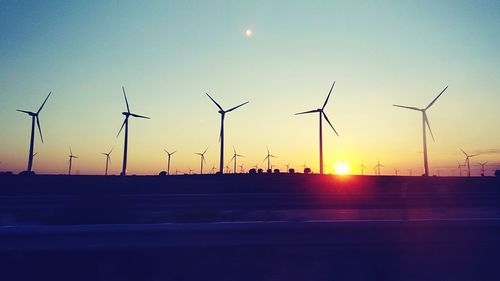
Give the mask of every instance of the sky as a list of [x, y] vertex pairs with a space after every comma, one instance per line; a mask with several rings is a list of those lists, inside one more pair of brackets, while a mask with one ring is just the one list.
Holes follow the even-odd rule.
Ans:
[[[204, 93], [210, 93], [225, 109], [249, 101], [247, 105], [225, 115], [225, 165], [229, 162], [235, 147], [246, 170], [253, 166], [265, 167], [266, 145], [276, 157], [271, 163], [282, 170], [288, 165], [302, 171], [304, 163], [314, 171], [319, 169], [318, 115], [293, 115], [298, 112], [321, 107], [332, 83], [336, 83], [325, 112], [339, 133], [338, 138], [324, 122], [323, 135], [326, 172], [333, 172], [335, 163], [348, 162], [353, 173], [360, 173], [360, 163], [365, 162], [365, 173], [371, 174], [378, 160], [384, 165], [383, 174], [422, 173], [422, 120], [418, 112], [397, 108], [391, 104], [425, 107], [446, 85], [447, 90], [427, 113], [436, 141], [428, 137], [431, 174], [458, 175], [457, 160], [464, 161], [460, 148], [469, 153], [482, 153], [472, 159], [473, 173], [478, 173], [476, 162], [489, 161], [488, 174], [500, 166], [500, 78], [500, 1], [131, 1], [0, 1], [0, 171], [19, 172], [26, 169], [31, 119], [15, 109], [36, 111], [50, 90], [52, 94], [40, 115], [44, 144], [36, 134], [34, 170], [40, 173], [67, 173], [69, 148], [79, 157], [73, 163], [73, 171], [82, 174], [100, 174], [104, 172], [105, 157], [99, 153], [113, 149], [110, 173], [120, 173], [123, 150], [123, 135], [116, 137], [126, 110], [121, 87], [125, 87], [132, 111], [152, 119], [130, 119], [128, 174], [155, 174], [166, 169], [166, 149], [179, 151], [172, 157], [172, 172], [198, 171], [200, 159], [195, 153], [208, 148], [206, 170], [218, 165], [220, 117], [215, 106]], [[252, 36], [245, 36], [248, 29], [252, 30]]]

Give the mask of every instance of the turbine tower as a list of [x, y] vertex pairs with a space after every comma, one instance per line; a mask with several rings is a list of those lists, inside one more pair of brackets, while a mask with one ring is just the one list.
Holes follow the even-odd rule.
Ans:
[[117, 138], [125, 126], [124, 147], [123, 162], [122, 171], [120, 175], [122, 176], [126, 176], [127, 170], [127, 162], [128, 140], [128, 130], [129, 118], [130, 116], [140, 118], [150, 119], [149, 117], [138, 115], [130, 112], [130, 110], [126, 94], [123, 86], [122, 85], [122, 89], [126, 103], [127, 111], [122, 113], [125, 117], [124, 121], [117, 135]]
[[112, 152], [114, 148], [113, 148], [107, 153], [100, 153], [106, 156], [105, 174], [107, 177], [108, 173], [108, 167], [109, 163], [111, 160], [110, 155]]
[[34, 139], [35, 131], [35, 122], [36, 120], [36, 125], [38, 128], [42, 144], [43, 142], [43, 137], [39, 119], [39, 113], [40, 113], [51, 94], [51, 92], [50, 91], [48, 95], [40, 107], [37, 112], [33, 112], [24, 110], [17, 109], [17, 111], [28, 114], [32, 119], [31, 129], [30, 142], [29, 153], [28, 157], [27, 172], [32, 173], [33, 161]]
[[195, 153], [195, 154], [200, 156], [201, 158], [200, 162], [201, 161], [200, 173], [202, 176], [203, 172], [203, 165], [205, 161], [206, 163], [205, 158], [205, 156], [204, 156], [207, 150], [208, 150], [208, 146], [204, 151], [203, 153]]
[[434, 142], [434, 137], [429, 123], [426, 111], [433, 105], [436, 101], [444, 92], [448, 87], [447, 85], [436, 98], [434, 98], [427, 107], [421, 109], [416, 107], [412, 107], [399, 105], [394, 105], [392, 106], [413, 110], [422, 112], [423, 139], [424, 159], [424, 176], [429, 176], [428, 158], [427, 147], [426, 127], [426, 125], [429, 130], [429, 131]]
[[224, 110], [207, 92], [206, 94], [213, 102], [219, 109], [219, 111], [218, 111], [221, 116], [221, 124], [219, 140], [220, 144], [220, 158], [219, 171], [222, 175], [224, 166], [223, 167], [224, 161], [224, 122], [225, 114], [230, 112], [248, 103], [248, 101], [243, 103], [228, 110]]
[[270, 154], [269, 148], [267, 146], [267, 155], [262, 162], [265, 162], [267, 159], [267, 168], [268, 166], [267, 171], [268, 171], [272, 169], [271, 166], [271, 161], [270, 163], [271, 158], [278, 158], [275, 156]]
[[171, 156], [175, 153], [177, 152], [175, 151], [171, 153], [165, 149], [163, 150], [166, 152], [168, 156], [167, 171], [167, 175], [170, 175], [170, 170]]
[[69, 163], [68, 175], [71, 175], [72, 166], [72, 162], [73, 158], [77, 159], [78, 157], [74, 155], [73, 154], [71, 149], [70, 147]]
[[367, 167], [364, 165], [364, 161], [362, 161], [360, 165], [361, 175], [364, 175], [364, 169]]
[[469, 155], [462, 149], [460, 149], [466, 157], [465, 160], [465, 165], [467, 165], [468, 173], [468, 177], [472, 176], [471, 175], [470, 168], [470, 158], [474, 157], [479, 155], [480, 154]]
[[465, 167], [465, 165], [463, 165], [457, 160], [459, 172], [459, 176], [462, 177], [462, 167]]
[[237, 154], [234, 145], [233, 148], [234, 153], [232, 158], [230, 162], [234, 161], [234, 162], [233, 165], [234, 163], [233, 173], [236, 174], [237, 161], [237, 157], [244, 157], [243, 155]]
[[318, 113], [319, 115], [319, 156], [320, 162], [319, 164], [320, 174], [323, 174], [323, 149], [322, 130], [322, 122], [323, 116], [325, 119], [331, 127], [337, 136], [339, 136], [337, 132], [330, 121], [327, 116], [324, 112], [324, 108], [325, 108], [327, 104], [332, 91], [335, 84], [335, 81], [334, 81], [329, 92], [327, 97], [323, 104], [322, 108], [320, 108], [308, 111], [297, 113], [295, 115], [307, 114], [312, 113]]

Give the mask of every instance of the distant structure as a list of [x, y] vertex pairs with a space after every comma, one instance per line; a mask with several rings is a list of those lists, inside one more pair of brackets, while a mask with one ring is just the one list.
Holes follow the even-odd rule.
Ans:
[[465, 164], [467, 167], [468, 173], [468, 177], [472, 176], [471, 175], [470, 164], [470, 158], [480, 155], [478, 154], [470, 155], [466, 153], [463, 149], [460, 149], [465, 156], [466, 156], [465, 160]]
[[294, 114], [297, 115], [315, 113], [319, 113], [319, 164], [320, 174], [323, 174], [323, 149], [322, 130], [322, 122], [323, 116], [335, 133], [338, 136], [337, 132], [330, 121], [327, 116], [324, 112], [324, 108], [325, 108], [327, 104], [332, 91], [335, 84], [335, 81], [334, 81], [329, 92], [327, 97], [322, 107], [320, 108], [307, 111]]
[[457, 160], [459, 172], [459, 176], [462, 177], [462, 167], [465, 167], [465, 165], [463, 165]]
[[380, 169], [382, 167], [384, 167], [384, 166], [380, 164], [379, 159], [377, 162], [377, 166], [376, 164], [375, 169], [376, 171], [378, 176], [382, 175], [381, 174]]
[[482, 163], [481, 162], [477, 163], [480, 167], [481, 175], [482, 176], [484, 177], [485, 175], [485, 167], [488, 162], [487, 161]]
[[412, 169], [408, 169], [409, 175], [410, 176], [412, 176]]
[[230, 162], [233, 162], [234, 166], [233, 171], [234, 174], [238, 173], [236, 172], [237, 164], [237, 157], [244, 157], [243, 155], [237, 154], [234, 146], [233, 145], [233, 150], [234, 152], [233, 157], [232, 157]]
[[239, 164], [240, 172], [240, 173], [244, 173], [245, 172], [244, 167], [244, 166], [242, 163], [240, 166]]
[[225, 114], [230, 112], [248, 103], [248, 101], [239, 105], [229, 109], [230, 110], [224, 110], [207, 92], [206, 94], [219, 109], [219, 111], [218, 111], [221, 116], [221, 126], [219, 139], [220, 143], [220, 156], [219, 173], [223, 174], [224, 156], [224, 122]]
[[170, 152], [165, 149], [164, 148], [164, 152], [167, 153], [167, 159], [168, 157], [167, 164], [167, 173], [165, 174], [170, 175], [170, 170], [171, 160], [171, 156], [177, 152], [178, 151], [174, 151], [170, 153]]
[[18, 112], [21, 112], [29, 115], [32, 119], [30, 141], [28, 160], [27, 168], [26, 173], [28, 174], [32, 174], [33, 160], [34, 143], [35, 127], [35, 122], [36, 120], [36, 125], [38, 128], [42, 144], [43, 142], [43, 137], [39, 119], [39, 113], [40, 113], [51, 94], [51, 92], [50, 91], [48, 95], [40, 107], [37, 112], [33, 112], [24, 110], [17, 109]]
[[204, 151], [203, 153], [195, 153], [195, 154], [200, 156], [201, 160], [200, 158], [200, 173], [202, 176], [203, 172], [203, 165], [206, 161], [205, 160], [205, 156], [204, 156], [208, 149], [208, 146]]
[[114, 148], [112, 148], [109, 152], [105, 153], [100, 153], [106, 156], [105, 172], [105, 176], [109, 175], [108, 174], [108, 166], [111, 159], [110, 160], [110, 155], [112, 152]]
[[214, 163], [213, 166], [211, 169], [211, 174], [214, 174], [216, 170]]
[[399, 172], [399, 170], [398, 169], [394, 169], [395, 175], [396, 176], [398, 176]]
[[71, 175], [72, 165], [72, 161], [73, 159], [77, 159], [78, 157], [74, 155], [73, 154], [71, 148], [70, 149], [70, 155], [68, 156], [69, 158], [69, 164], [68, 175]]
[[367, 167], [364, 165], [364, 161], [362, 161], [360, 165], [361, 176], [362, 175], [364, 175], [364, 169]]
[[265, 162], [267, 159], [267, 169], [268, 173], [272, 168], [271, 167], [271, 158], [277, 158], [277, 157], [271, 154], [270, 153], [268, 146], [267, 149], [267, 155], [262, 162]]
[[398, 107], [412, 110], [419, 111], [422, 113], [423, 134], [424, 164], [424, 176], [429, 176], [428, 157], [427, 147], [426, 128], [426, 124], [429, 131], [430, 133], [433, 140], [434, 140], [434, 137], [431, 129], [430, 126], [426, 112], [436, 101], [444, 92], [448, 87], [449, 86], [446, 86], [437, 97], [433, 100], [431, 102], [427, 107], [420, 109], [420, 108], [398, 105], [392, 105]]
[[130, 110], [126, 94], [123, 86], [122, 85], [122, 89], [126, 104], [127, 110], [126, 112], [122, 112], [122, 113], [125, 117], [124, 121], [117, 135], [117, 138], [125, 126], [124, 147], [123, 162], [121, 176], [126, 176], [127, 172], [127, 163], [128, 141], [128, 130], [129, 118], [130, 116], [138, 118], [150, 119], [149, 117], [143, 116], [136, 114], [130, 112]]

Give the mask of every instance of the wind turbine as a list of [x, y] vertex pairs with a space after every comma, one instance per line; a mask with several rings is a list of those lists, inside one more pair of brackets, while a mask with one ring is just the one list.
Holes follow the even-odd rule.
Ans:
[[335, 81], [334, 81], [329, 92], [327, 97], [322, 107], [322, 108], [315, 109], [308, 111], [297, 113], [295, 115], [307, 114], [312, 113], [318, 113], [319, 115], [319, 153], [320, 161], [319, 166], [320, 170], [320, 174], [323, 174], [323, 150], [322, 129], [322, 122], [323, 116], [325, 119], [331, 127], [337, 136], [339, 136], [337, 132], [330, 121], [327, 116], [324, 112], [324, 109], [326, 106], [332, 91], [335, 84]]
[[488, 161], [482, 163], [480, 162], [477, 163], [481, 168], [480, 167], [481, 171], [481, 175], [484, 176], [485, 172], [485, 167], [488, 162]]
[[107, 177], [108, 173], [108, 165], [111, 160], [110, 155], [112, 152], [114, 148], [113, 148], [107, 153], [100, 153], [106, 156], [105, 174]]
[[205, 161], [206, 163], [205, 158], [205, 156], [204, 156], [207, 150], [208, 150], [208, 146], [203, 153], [195, 153], [195, 154], [200, 156], [201, 157], [201, 161], [200, 159], [201, 163], [200, 173], [202, 176], [203, 172], [203, 165]]
[[461, 168], [466, 166], [464, 165], [463, 165], [457, 160], [459, 172], [459, 176], [462, 177], [462, 169]]
[[413, 110], [422, 112], [423, 139], [424, 159], [424, 176], [429, 176], [428, 159], [427, 146], [426, 127], [426, 125], [429, 130], [429, 131], [434, 142], [434, 137], [429, 123], [426, 111], [433, 105], [436, 101], [444, 92], [448, 87], [447, 85], [429, 104], [427, 107], [421, 109], [416, 107], [412, 107], [399, 105], [394, 105], [392, 106]]
[[462, 149], [460, 149], [466, 157], [465, 160], [465, 164], [467, 165], [468, 173], [468, 177], [472, 176], [471, 175], [470, 168], [470, 158], [473, 157], [477, 156], [480, 154], [469, 155]]
[[244, 173], [244, 165], [242, 164], [239, 165], [240, 169], [240, 173]]
[[233, 173], [236, 174], [237, 161], [237, 157], [244, 157], [243, 155], [237, 154], [235, 149], [233, 145], [233, 149], [234, 153], [232, 158], [230, 162], [233, 161], [234, 161], [234, 166]]
[[36, 125], [38, 128], [42, 144], [43, 142], [43, 137], [39, 119], [39, 114], [47, 101], [51, 94], [51, 92], [50, 91], [48, 95], [40, 107], [37, 112], [33, 112], [24, 110], [17, 109], [17, 111], [28, 114], [28, 115], [32, 117], [31, 132], [30, 139], [30, 143], [28, 159], [27, 172], [32, 172], [33, 160], [34, 141], [35, 129], [35, 122], [36, 120]]
[[74, 155], [73, 154], [71, 149], [70, 147], [69, 163], [68, 175], [71, 175], [72, 163], [73, 158], [77, 159], [78, 157]]
[[165, 149], [163, 150], [167, 153], [168, 157], [167, 173], [167, 175], [170, 175], [170, 170], [171, 156], [175, 153], [177, 152], [175, 151], [171, 153], [169, 152]]
[[262, 162], [265, 162], [267, 159], [267, 166], [268, 166], [267, 170], [269, 171], [271, 168], [271, 161], [270, 163], [271, 158], [278, 158], [275, 156], [270, 154], [269, 148], [267, 146], [267, 155]]
[[396, 176], [400, 175], [399, 174], [399, 169], [394, 169], [395, 175]]
[[383, 167], [384, 167], [384, 166], [380, 164], [379, 159], [377, 162], [377, 166], [376, 164], [375, 168], [377, 172], [377, 175], [380, 176], [380, 168]]
[[364, 161], [362, 161], [360, 165], [361, 175], [364, 175], [364, 169], [367, 167], [364, 165]]
[[214, 174], [216, 170], [214, 163], [213, 166], [211, 170], [211, 174]]
[[233, 107], [228, 110], [224, 110], [207, 92], [206, 94], [213, 102], [219, 109], [219, 111], [218, 111], [221, 116], [221, 126], [219, 139], [220, 143], [220, 160], [219, 171], [222, 175], [223, 172], [224, 156], [224, 122], [225, 114], [230, 112], [248, 103], [248, 101], [241, 104], [237, 106]]
[[126, 176], [127, 170], [127, 162], [128, 140], [128, 130], [129, 118], [130, 116], [139, 118], [150, 119], [149, 117], [143, 116], [136, 114], [130, 112], [130, 110], [126, 94], [123, 86], [122, 85], [122, 89], [124, 96], [125, 100], [127, 109], [127, 112], [122, 112], [122, 113], [125, 117], [124, 121], [117, 135], [117, 138], [125, 125], [124, 149], [123, 160], [123, 162], [121, 176]]

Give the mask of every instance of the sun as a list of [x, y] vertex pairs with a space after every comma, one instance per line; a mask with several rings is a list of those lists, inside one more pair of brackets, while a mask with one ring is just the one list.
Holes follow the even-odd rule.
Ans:
[[253, 33], [254, 32], [250, 29], [246, 29], [245, 32], [245, 36], [248, 37], [252, 37]]
[[349, 163], [344, 161], [337, 161], [333, 166], [333, 167], [335, 174], [342, 175], [346, 175], [350, 174], [351, 170], [351, 167]]

